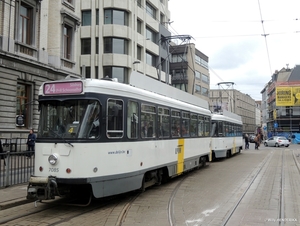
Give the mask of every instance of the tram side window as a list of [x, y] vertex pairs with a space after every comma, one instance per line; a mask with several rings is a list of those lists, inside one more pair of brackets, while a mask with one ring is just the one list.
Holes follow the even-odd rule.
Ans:
[[237, 124], [236, 127], [236, 136], [240, 136], [240, 125]]
[[228, 137], [229, 135], [229, 127], [228, 123], [225, 123], [224, 127], [225, 129], [225, 137]]
[[237, 128], [235, 124], [232, 124], [233, 137], [234, 136], [238, 135], [237, 134]]
[[204, 129], [205, 131], [204, 136], [208, 137], [210, 134], [210, 127], [211, 121], [210, 123], [210, 118], [206, 116], [205, 118], [204, 116]]
[[219, 137], [223, 137], [224, 136], [223, 131], [223, 124], [224, 126], [223, 122], [219, 121], [218, 124], [218, 135]]
[[[93, 110], [92, 110], [88, 120], [88, 122], [90, 126], [88, 134], [88, 138], [90, 139], [94, 139], [98, 137], [99, 137], [100, 133], [99, 131], [100, 127], [100, 111], [99, 104], [97, 101], [95, 104], [95, 107], [93, 107]], [[72, 132], [72, 130], [74, 129], [70, 128]]]
[[124, 122], [123, 124], [124, 112], [123, 102], [122, 100], [114, 99], [108, 99], [107, 102], [107, 123], [106, 121], [107, 129], [107, 137], [112, 138], [122, 138], [124, 133]]
[[228, 123], [228, 136], [231, 136], [229, 137], [233, 136], [233, 128], [231, 123]]
[[204, 131], [205, 133], [204, 128], [204, 116], [200, 115], [198, 115], [198, 136], [200, 137], [204, 136]]
[[190, 127], [190, 133], [191, 137], [196, 137], [197, 135], [197, 115], [195, 114], [191, 114]]
[[210, 135], [212, 137], [217, 137], [218, 135], [218, 122], [216, 121], [212, 121], [212, 123]]
[[127, 134], [128, 138], [135, 139], [139, 138], [138, 137], [139, 120], [138, 115], [138, 103], [133, 101], [128, 101], [127, 112]]
[[232, 123], [229, 123], [229, 136], [232, 136], [230, 137], [234, 136], [234, 128]]
[[242, 130], [242, 126], [240, 125], [238, 125], [239, 133], [238, 131], [238, 136], [242, 136], [243, 135]]
[[182, 126], [181, 131], [182, 137], [189, 137], [190, 135], [190, 113], [188, 112], [182, 112]]
[[166, 108], [159, 107], [158, 110], [158, 134], [159, 138], [165, 138], [170, 136], [170, 110]]
[[180, 111], [174, 110], [172, 110], [171, 113], [171, 131], [172, 137], [179, 137], [180, 135]]
[[242, 133], [242, 129], [241, 125], [238, 125], [238, 136], [242, 136], [243, 134]]
[[151, 138], [156, 137], [155, 131], [156, 131], [155, 125], [156, 121], [156, 107], [151, 105], [146, 104], [142, 104], [141, 107], [141, 137], [144, 138]]
[[[74, 107], [70, 106], [67, 111], [68, 117], [69, 118], [65, 117], [67, 121], [68, 119], [67, 132], [66, 137], [70, 137], [75, 136], [78, 130], [78, 132], [78, 138], [82, 138], [95, 139], [100, 136], [100, 106], [98, 101], [93, 100], [91, 101], [86, 102], [86, 105], [82, 105], [77, 107]], [[80, 124], [80, 128], [79, 132], [78, 129]]]

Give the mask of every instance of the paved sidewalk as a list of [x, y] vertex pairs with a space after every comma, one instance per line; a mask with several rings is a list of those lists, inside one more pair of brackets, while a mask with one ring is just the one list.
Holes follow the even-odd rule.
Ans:
[[14, 206], [17, 205], [24, 203], [33, 202], [26, 199], [27, 193], [27, 183], [25, 183], [23, 184], [15, 185], [0, 189], [0, 211]]

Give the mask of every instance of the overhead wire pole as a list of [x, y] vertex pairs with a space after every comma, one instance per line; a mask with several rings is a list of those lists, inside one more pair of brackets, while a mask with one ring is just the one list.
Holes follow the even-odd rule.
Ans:
[[[220, 88], [221, 87], [227, 94], [229, 98], [231, 110], [232, 113], [235, 113], [233, 107], [236, 107], [230, 102], [235, 101], [233, 97], [232, 97], [228, 91], [228, 90], [231, 86], [232, 91], [233, 89], [233, 85], [236, 83], [232, 82], [221, 82], [217, 84], [219, 87], [219, 95], [221, 103], [221, 109], [222, 107], [222, 92]], [[225, 85], [229, 88], [225, 89], [224, 89], [222, 85]]]
[[192, 50], [191, 46], [189, 45], [190, 52], [193, 64], [192, 63], [193, 69], [192, 68], [193, 74], [193, 78], [192, 91], [192, 95], [194, 95], [195, 91], [195, 84], [196, 76], [195, 72], [196, 74], [195, 65], [195, 60], [193, 59], [193, 55], [191, 50]]

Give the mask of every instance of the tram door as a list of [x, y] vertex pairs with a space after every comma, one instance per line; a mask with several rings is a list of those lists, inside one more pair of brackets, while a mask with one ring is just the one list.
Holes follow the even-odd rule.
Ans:
[[128, 101], [127, 112], [127, 133], [129, 138], [133, 138], [137, 139], [138, 137], [139, 118], [138, 115], [138, 103], [134, 101]]

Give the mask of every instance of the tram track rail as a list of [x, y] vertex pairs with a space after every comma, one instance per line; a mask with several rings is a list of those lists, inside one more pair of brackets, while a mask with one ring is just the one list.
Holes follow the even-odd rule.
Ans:
[[[278, 202], [278, 214], [275, 218], [269, 218], [265, 221], [272, 221], [276, 226], [276, 222], [280, 226], [285, 225], [286, 222], [294, 219], [292, 219], [287, 217], [286, 214], [285, 203], [286, 205], [285, 194], [286, 178], [288, 171], [289, 167], [294, 167], [292, 166], [288, 166], [287, 163], [288, 162], [286, 158], [292, 155], [292, 157], [299, 175], [300, 173], [300, 165], [295, 154], [294, 150], [283, 149], [280, 154], [281, 164], [280, 172], [279, 189], [278, 187], [279, 192], [278, 197], [279, 197]], [[236, 211], [240, 206], [241, 203], [244, 199], [253, 185], [262, 175], [270, 166], [271, 162], [274, 157], [274, 151], [271, 151], [265, 158], [261, 163], [258, 168], [258, 169], [253, 176], [252, 180], [251, 180], [246, 188], [227, 215], [225, 217], [221, 225], [224, 226], [229, 225], [230, 220], [233, 218]]]
[[[56, 202], [44, 202], [38, 207], [33, 208], [34, 206], [34, 202], [28, 203], [29, 202], [24, 203], [20, 203], [19, 205], [13, 207], [7, 208], [11, 210], [9, 210], [12, 214], [8, 217], [1, 217], [0, 221], [0, 225], [4, 224], [9, 225], [10, 225], [10, 223], [15, 221], [21, 219], [34, 215], [47, 210], [52, 209], [58, 206], [57, 202], [59, 202], [59, 200], [54, 201]], [[22, 209], [26, 209], [26, 211], [21, 211]], [[32, 208], [30, 208], [30, 206], [31, 204]]]
[[[0, 225], [4, 224], [7, 225], [15, 225], [19, 222], [26, 221], [37, 221], [43, 218], [43, 223], [50, 226], [59, 225], [66, 223], [71, 223], [75, 225], [77, 220], [96, 211], [98, 211], [99, 215], [103, 215], [103, 219], [115, 218], [116, 223], [114, 224], [117, 226], [121, 226], [123, 221], [126, 217], [126, 213], [130, 208], [135, 199], [141, 194], [139, 193], [127, 193], [129, 194], [120, 195], [113, 197], [93, 200], [90, 205], [84, 205], [74, 204], [67, 202], [63, 198], [59, 200], [54, 200], [50, 202], [38, 202], [36, 207], [34, 202], [21, 205], [5, 210], [15, 214], [11, 214], [11, 216], [2, 218], [0, 220]], [[53, 216], [53, 218], [47, 220], [44, 216]]]
[[170, 196], [168, 203], [168, 221], [170, 226], [176, 226], [176, 223], [174, 211], [174, 201], [176, 197], [176, 195], [179, 190], [184, 183], [187, 178], [192, 176], [193, 172], [195, 174], [200, 169], [202, 169], [209, 166], [209, 163], [206, 163], [200, 167], [197, 168], [186, 174], [180, 176], [182, 177], [177, 179], [179, 179], [179, 181], [173, 189], [173, 190]]
[[[284, 171], [286, 163], [285, 154], [283, 149], [282, 154], [282, 161], [281, 174], [281, 178], [280, 182], [281, 180], [280, 197], [279, 218], [277, 219], [283, 219], [285, 215], [284, 214], [284, 194], [285, 178], [285, 173]], [[282, 221], [278, 221], [279, 223], [279, 225], [283, 225], [285, 223]]]
[[241, 196], [235, 204], [232, 209], [227, 215], [223, 221], [221, 225], [222, 226], [226, 226], [229, 221], [235, 212], [238, 207], [245, 196], [256, 179], [261, 172], [264, 166], [265, 167], [267, 162], [268, 163], [269, 163], [273, 154], [273, 151], [271, 154], [270, 152], [262, 162], [259, 167], [259, 168], [256, 172], [252, 179], [245, 190]]
[[168, 204], [168, 219], [170, 226], [175, 226], [176, 224], [175, 225], [174, 210], [174, 200], [176, 196], [177, 191], [179, 190], [182, 184], [186, 178], [186, 175], [184, 175], [182, 179], [178, 182], [173, 191], [170, 197]]
[[134, 195], [123, 208], [119, 215], [118, 219], [115, 225], [116, 226], [122, 226], [122, 225], [126, 218], [127, 214], [135, 200], [139, 197], [140, 193], [139, 193], [135, 195]]

